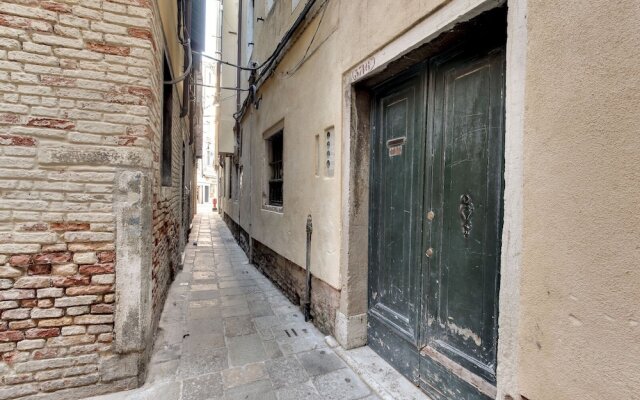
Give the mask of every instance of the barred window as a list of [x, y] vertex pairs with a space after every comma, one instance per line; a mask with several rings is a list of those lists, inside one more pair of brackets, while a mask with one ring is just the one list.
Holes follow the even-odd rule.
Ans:
[[283, 206], [283, 184], [284, 180], [283, 173], [283, 130], [282, 129], [267, 139], [267, 143], [269, 167], [268, 198], [268, 205], [277, 206]]
[[[173, 143], [172, 139], [173, 109], [173, 85], [164, 84], [162, 89], [163, 101], [162, 132], [161, 165], [161, 180], [162, 186], [172, 186], [172, 147]], [[169, 65], [166, 56], [164, 57], [163, 74], [164, 81], [171, 81], [172, 77]]]

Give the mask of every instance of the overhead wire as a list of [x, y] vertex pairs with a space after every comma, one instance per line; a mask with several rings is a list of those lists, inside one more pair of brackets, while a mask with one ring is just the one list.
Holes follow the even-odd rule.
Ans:
[[[305, 6], [294, 22], [281, 39], [276, 48], [269, 58], [263, 62], [264, 68], [253, 81], [251, 88], [254, 93], [260, 85], [260, 82], [271, 73], [274, 67], [274, 63], [294, 35], [296, 31], [306, 18], [312, 8], [315, 4], [317, 0], [308, 0]], [[253, 96], [251, 94], [245, 98], [245, 99], [239, 110], [233, 114], [234, 119], [239, 120], [246, 111], [246, 109]]]
[[235, 97], [235, 93], [234, 95], [230, 95], [222, 98], [218, 100], [218, 104], [222, 103], [224, 101], [231, 99]]
[[285, 75], [289, 76], [294, 74], [308, 58], [309, 52], [313, 44], [321, 26], [327, 9], [328, 0], [325, 0], [323, 4], [319, 7], [323, 8], [320, 18], [315, 31], [307, 47], [303, 56], [298, 63], [289, 70], [284, 73]]
[[254, 71], [258, 70], [264, 66], [269, 62], [270, 62], [272, 58], [276, 56], [275, 51], [266, 59], [260, 64], [253, 66], [242, 66], [211, 56], [204, 53], [192, 50], [192, 52], [217, 62], [243, 70], [250, 71]]
[[188, 59], [188, 65], [184, 72], [181, 76], [170, 81], [164, 81], [164, 84], [168, 85], [172, 85], [183, 81], [188, 77], [191, 72], [193, 65], [193, 58], [191, 49], [190, 44], [190, 39], [187, 39], [186, 44], [189, 48], [189, 51], [187, 51]]
[[[317, 0], [309, 0], [293, 24], [285, 34], [269, 57], [268, 57], [260, 64], [247, 67], [231, 63], [215, 57], [190, 49], [190, 53], [194, 53], [217, 62], [242, 70], [251, 71], [257, 71], [265, 67], [258, 75], [255, 80], [256, 83], [266, 76], [271, 70], [273, 63], [287, 44], [299, 26], [306, 17]], [[294, 69], [298, 68], [304, 61], [318, 32], [320, 26], [324, 17], [328, 0], [326, 0], [321, 7], [325, 7], [322, 15], [312, 39], [300, 63]], [[235, 88], [225, 88], [230, 90], [245, 91], [255, 91], [255, 85], [252, 85], [252, 88], [247, 89]], [[233, 114], [235, 119], [244, 112], [242, 109]]]
[[[272, 55], [268, 64], [264, 70], [260, 72], [259, 76], [257, 77], [256, 82], [258, 82], [271, 71], [271, 67], [273, 66], [273, 61], [278, 57], [280, 53], [285, 47], [295, 32], [307, 15], [313, 6], [316, 2], [316, 0], [309, 0], [302, 11], [298, 16], [293, 24], [285, 34], [278, 44]], [[266, 64], [266, 62], [262, 64]]]
[[194, 50], [192, 50], [192, 52], [199, 55], [217, 62], [237, 68], [241, 69], [242, 70], [253, 71], [257, 69], [256, 67], [245, 67], [234, 64], [214, 57]]
[[222, 90], [226, 90], [243, 91], [250, 91], [250, 89], [245, 89], [234, 87], [220, 87], [212, 85], [200, 84], [196, 84], [196, 86], [206, 87], [211, 88], [218, 88]]
[[[238, 69], [249, 71], [254, 71], [259, 70], [268, 64], [270, 64], [274, 58], [278, 56], [290, 38], [301, 19], [306, 15], [313, 4], [317, 0], [310, 0], [305, 7], [292, 27], [287, 31], [270, 56], [265, 59], [262, 63], [254, 66], [242, 66], [214, 57], [198, 51], [192, 50], [193, 53], [200, 55], [204, 57]], [[324, 0], [323, 7], [328, 1], [329, 0]], [[324, 18], [324, 11], [322, 16]], [[316, 30], [314, 37], [317, 32]]]

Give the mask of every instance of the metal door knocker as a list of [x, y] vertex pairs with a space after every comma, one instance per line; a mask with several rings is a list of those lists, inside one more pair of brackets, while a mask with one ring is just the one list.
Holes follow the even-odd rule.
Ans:
[[474, 209], [474, 207], [471, 196], [468, 194], [464, 194], [460, 196], [459, 213], [461, 221], [462, 232], [465, 238], [468, 238], [472, 227], [471, 219]]

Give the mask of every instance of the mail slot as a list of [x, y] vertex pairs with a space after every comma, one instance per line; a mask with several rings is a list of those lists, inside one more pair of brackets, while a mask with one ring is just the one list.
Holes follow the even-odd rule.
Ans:
[[387, 145], [389, 152], [389, 157], [392, 157], [401, 155], [403, 147], [406, 141], [406, 137], [397, 137], [399, 138], [394, 138], [387, 141]]

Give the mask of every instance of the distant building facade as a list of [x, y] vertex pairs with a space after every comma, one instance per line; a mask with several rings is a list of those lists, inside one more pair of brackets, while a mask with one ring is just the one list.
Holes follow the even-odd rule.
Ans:
[[222, 103], [219, 142], [222, 215], [254, 263], [296, 302], [306, 303], [307, 217], [313, 218], [310, 247], [311, 309], [315, 324], [348, 348], [368, 344], [434, 399], [534, 399], [633, 398], [640, 389], [640, 377], [632, 366], [640, 356], [637, 289], [640, 285], [637, 245], [639, 218], [635, 211], [640, 171], [637, 128], [639, 117], [630, 105], [638, 105], [638, 7], [633, 1], [584, 3], [480, 0], [466, 1], [357, 1], [225, 0], [222, 59], [245, 69], [222, 65], [222, 87], [241, 87], [239, 104]]
[[185, 48], [202, 46], [202, 1], [92, 0], [56, 1], [2, 1], [0, 10], [0, 399], [37, 395], [69, 399], [136, 387], [144, 381], [146, 366], [169, 285], [180, 263], [195, 207], [195, 161], [201, 154], [201, 98], [193, 90], [190, 72], [200, 73], [199, 58], [190, 58]]
[[[234, 181], [238, 180], [238, 163], [232, 161], [237, 159], [237, 135], [233, 132], [236, 128], [234, 116], [242, 99], [241, 93], [229, 89], [219, 90], [219, 98], [217, 104], [217, 113], [219, 117], [216, 122], [217, 126], [215, 143], [218, 160], [219, 193], [220, 213], [230, 209], [236, 205], [234, 190]], [[218, 55], [224, 60], [233, 60], [233, 64], [238, 63], [238, 0], [223, 0], [219, 26], [220, 45]], [[231, 66], [224, 64], [218, 64], [219, 78], [218, 84], [225, 88], [237, 88], [237, 82], [242, 79], [242, 72]]]
[[198, 161], [197, 172], [198, 187], [197, 198], [198, 205], [211, 211], [218, 208], [218, 178], [217, 174], [218, 162], [215, 143], [216, 136], [214, 131], [217, 127], [218, 110], [217, 103], [217, 64], [205, 58], [202, 62], [203, 124], [202, 158]]

